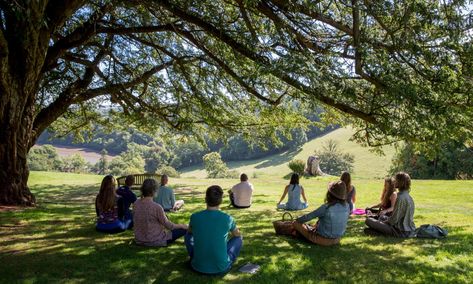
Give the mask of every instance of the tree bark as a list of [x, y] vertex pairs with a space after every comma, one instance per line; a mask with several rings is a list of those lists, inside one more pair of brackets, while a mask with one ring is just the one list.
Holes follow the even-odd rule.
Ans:
[[29, 172], [27, 164], [27, 154], [29, 150], [34, 143], [31, 138], [32, 134], [31, 130], [32, 126], [33, 109], [33, 105], [23, 104], [14, 98], [25, 97], [25, 95], [12, 95], [22, 91], [18, 84], [11, 84], [7, 90], [1, 94], [0, 111], [0, 205], [10, 205], [35, 206], [35, 198], [28, 188], [27, 183]]

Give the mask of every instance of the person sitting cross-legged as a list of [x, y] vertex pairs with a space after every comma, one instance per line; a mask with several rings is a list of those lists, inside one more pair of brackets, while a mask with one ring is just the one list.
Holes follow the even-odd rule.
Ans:
[[191, 259], [191, 267], [198, 272], [205, 274], [222, 274], [228, 272], [238, 256], [242, 246], [242, 236], [233, 218], [229, 215], [219, 210], [219, 207], [222, 202], [223, 190], [219, 185], [214, 185], [207, 188], [205, 201], [207, 205], [207, 209], [191, 215], [189, 225], [188, 232], [185, 237], [185, 242], [188, 253]]
[[124, 231], [130, 227], [131, 220], [123, 220], [119, 218], [118, 209], [118, 204], [119, 196], [116, 195], [116, 187], [117, 183], [115, 178], [110, 175], [103, 177], [99, 193], [96, 198], [95, 202], [95, 206], [97, 218], [96, 230], [101, 232], [110, 233], [116, 233]]
[[[308, 204], [304, 189], [299, 183], [299, 176], [297, 173], [293, 173], [290, 180], [290, 184], [285, 187], [283, 194], [278, 203], [277, 206], [278, 209], [289, 210], [302, 210], [307, 208]], [[281, 203], [285, 198], [286, 195], [288, 195], [288, 203]], [[300, 201], [301, 197], [303, 198], [304, 202]]]
[[[296, 235], [301, 235], [309, 241], [319, 245], [327, 246], [337, 244], [340, 242], [340, 238], [344, 235], [349, 217], [349, 206], [346, 200], [347, 195], [345, 182], [341, 181], [329, 183], [325, 203], [311, 213], [298, 217], [294, 223], [294, 228], [297, 232]], [[319, 219], [315, 226], [311, 226], [303, 223], [318, 217]]]
[[[133, 185], [135, 180], [133, 175], [128, 175], [125, 180], [125, 185], [118, 188], [116, 192], [116, 194], [120, 197], [118, 205], [119, 217], [120, 217], [124, 220], [133, 220], [133, 216], [130, 207], [137, 199], [137, 198], [134, 192], [132, 192], [131, 188]], [[134, 224], [130, 224], [131, 227]]]
[[167, 185], [169, 180], [167, 175], [163, 174], [161, 177], [161, 183], [159, 188], [154, 199], [155, 202], [161, 205], [166, 212], [172, 211], [176, 211], [180, 209], [181, 209], [184, 204], [184, 200], [175, 200], [175, 197], [173, 189], [168, 186]]
[[369, 230], [373, 230], [384, 235], [403, 238], [414, 237], [416, 228], [413, 219], [415, 209], [415, 205], [413, 200], [409, 193], [411, 182], [410, 176], [404, 172], [398, 172], [394, 178], [394, 187], [398, 188], [398, 192], [392, 215], [384, 220], [377, 220], [371, 217], [366, 218], [365, 222], [369, 229], [365, 232], [370, 233], [374, 233]]
[[153, 179], [145, 179], [141, 188], [142, 195], [141, 199], [137, 200], [134, 205], [134, 229], [135, 241], [138, 245], [153, 246], [165, 246], [173, 242], [180, 237], [184, 236], [187, 231], [187, 224], [175, 224], [169, 221], [161, 206], [153, 201], [153, 196], [157, 186], [157, 182]]
[[252, 184], [248, 182], [248, 176], [244, 173], [240, 175], [240, 180], [241, 182], [233, 186], [229, 191], [229, 195], [230, 201], [232, 206], [236, 208], [248, 208], [251, 206], [252, 200], [253, 186]]

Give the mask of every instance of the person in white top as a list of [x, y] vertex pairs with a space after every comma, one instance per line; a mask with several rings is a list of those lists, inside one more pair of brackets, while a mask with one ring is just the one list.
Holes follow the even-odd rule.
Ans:
[[231, 190], [229, 190], [230, 199], [231, 205], [235, 207], [236, 208], [248, 208], [251, 206], [252, 198], [253, 188], [252, 184], [248, 182], [248, 177], [247, 175], [243, 173], [240, 177], [241, 182], [233, 186]]

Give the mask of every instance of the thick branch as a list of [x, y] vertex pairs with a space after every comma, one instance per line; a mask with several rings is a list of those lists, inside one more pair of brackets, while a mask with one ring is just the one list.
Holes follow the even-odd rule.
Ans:
[[87, 20], [83, 25], [78, 27], [68, 35], [56, 42], [53, 46], [49, 47], [42, 69], [43, 73], [48, 71], [52, 69], [57, 66], [57, 60], [69, 49], [81, 45], [89, 40], [92, 36], [96, 34], [96, 25], [97, 21], [101, 18], [113, 7], [109, 4], [102, 7]]
[[370, 114], [368, 114], [344, 104], [336, 102], [335, 100], [330, 97], [325, 96], [317, 90], [312, 89], [293, 78], [281, 70], [271, 68], [271, 63], [268, 58], [259, 55], [253, 52], [246, 47], [235, 40], [227, 34], [218, 29], [211, 24], [196, 16], [188, 13], [166, 0], [159, 1], [161, 6], [178, 17], [200, 27], [209, 33], [209, 34], [225, 43], [235, 51], [250, 59], [256, 63], [270, 70], [273, 75], [290, 85], [303, 92], [314, 97], [318, 100], [343, 112], [350, 114], [370, 123], [376, 123], [376, 119]]
[[280, 103], [282, 97], [280, 97], [276, 100], [272, 100], [267, 98], [262, 95], [249, 85], [237, 74], [222, 60], [219, 58], [199, 42], [191, 33], [186, 31], [178, 30], [177, 32], [182, 35], [191, 42], [204, 52], [213, 60], [229, 75], [241, 86], [249, 93], [253, 95], [262, 101], [272, 105], [276, 105]]
[[49, 0], [47, 5], [45, 14], [48, 21], [48, 24], [51, 34], [54, 33], [57, 27], [62, 27], [66, 21], [73, 13], [88, 1], [82, 0], [72, 0], [68, 1], [60, 0]]

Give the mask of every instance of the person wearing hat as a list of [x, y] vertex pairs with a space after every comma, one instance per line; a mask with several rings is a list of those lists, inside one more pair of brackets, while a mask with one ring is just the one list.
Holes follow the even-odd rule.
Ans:
[[[341, 238], [345, 232], [349, 215], [349, 206], [346, 200], [346, 184], [342, 181], [337, 181], [329, 184], [327, 193], [325, 203], [314, 211], [298, 218], [294, 223], [295, 235], [303, 237], [309, 241], [316, 244], [326, 246], [334, 245], [339, 243]], [[315, 226], [303, 224], [318, 217], [319, 219]]]

